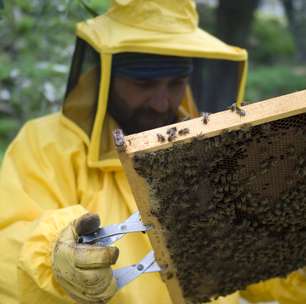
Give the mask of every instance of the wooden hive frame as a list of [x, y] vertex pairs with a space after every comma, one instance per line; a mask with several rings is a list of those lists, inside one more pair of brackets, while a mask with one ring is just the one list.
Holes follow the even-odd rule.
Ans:
[[[301, 114], [306, 112], [306, 90], [294, 93], [274, 98], [244, 106], [245, 116], [238, 115], [229, 110], [210, 115], [209, 120], [207, 124], [203, 123], [203, 118], [201, 117], [181, 122], [168, 126], [163, 127], [124, 137], [122, 142], [114, 141], [118, 148], [119, 156], [125, 171], [138, 207], [144, 223], [153, 225], [154, 228], [148, 232], [156, 258], [159, 264], [163, 269], [161, 274], [166, 284], [173, 302], [173, 303], [182, 304], [186, 302], [183, 295], [181, 287], [175, 274], [175, 267], [166, 246], [166, 241], [162, 232], [163, 228], [160, 223], [154, 215], [152, 215], [151, 208], [153, 203], [150, 194], [150, 186], [145, 179], [135, 171], [133, 156], [163, 150], [178, 144], [186, 144], [197, 138], [211, 138], [230, 131], [242, 129], [246, 127], [251, 127], [278, 120]], [[176, 136], [169, 138], [169, 129], [176, 127]]]

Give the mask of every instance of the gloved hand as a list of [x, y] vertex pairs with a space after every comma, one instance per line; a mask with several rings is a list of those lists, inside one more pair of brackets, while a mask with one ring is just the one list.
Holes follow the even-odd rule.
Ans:
[[93, 233], [100, 227], [100, 220], [98, 215], [88, 213], [73, 222], [62, 231], [57, 241], [53, 251], [52, 262], [52, 269], [56, 280], [67, 293], [78, 303], [91, 303], [102, 304], [107, 302], [115, 293], [117, 288], [115, 279], [112, 274], [112, 270], [110, 266], [116, 262], [119, 254], [119, 249], [116, 247], [105, 247], [96, 245], [80, 244], [77, 243], [78, 235]]

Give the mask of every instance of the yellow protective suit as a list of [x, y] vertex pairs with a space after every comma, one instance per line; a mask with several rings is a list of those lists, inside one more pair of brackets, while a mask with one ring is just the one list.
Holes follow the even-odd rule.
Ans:
[[[101, 58], [101, 75], [98, 103], [91, 132], [85, 132], [81, 125], [70, 119], [69, 111], [73, 111], [72, 104], [86, 105], [86, 98], [91, 94], [90, 87], [92, 75], [88, 74], [80, 79], [78, 84], [70, 93], [66, 100], [72, 100], [62, 113], [58, 113], [28, 122], [22, 129], [9, 147], [2, 164], [0, 179], [0, 304], [29, 303], [74, 303], [54, 280], [51, 268], [51, 255], [54, 244], [62, 230], [72, 221], [88, 211], [99, 213], [103, 226], [123, 221], [137, 210], [135, 202], [111, 140], [111, 132], [117, 125], [106, 113], [111, 70], [112, 54], [120, 52], [138, 52], [231, 60], [239, 63], [241, 68], [237, 96], [237, 103], [242, 102], [247, 68], [247, 54], [245, 50], [229, 46], [201, 30], [197, 28], [197, 17], [193, 2], [189, 0], [162, 0], [149, 1], [135, 0], [116, 0], [107, 14], [77, 25], [77, 36], [85, 41], [99, 53]], [[171, 302], [167, 289], [158, 274], [147, 274], [140, 277], [118, 292], [110, 304], [125, 303], [167, 304]], [[120, 250], [120, 255], [116, 267], [122, 267], [139, 261], [151, 248], [147, 236], [142, 234], [131, 234], [116, 243]], [[182, 104], [187, 112], [192, 116], [196, 115], [195, 107], [191, 104], [190, 92], [186, 92], [186, 97]], [[215, 302], [219, 304], [238, 303], [238, 293]], [[274, 290], [281, 286], [283, 281], [279, 281]], [[304, 303], [303, 302], [282, 302], [284, 303]], [[291, 290], [295, 292], [294, 283]]]

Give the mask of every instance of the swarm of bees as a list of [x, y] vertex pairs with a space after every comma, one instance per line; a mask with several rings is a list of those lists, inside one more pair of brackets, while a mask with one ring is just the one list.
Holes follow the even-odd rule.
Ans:
[[[252, 127], [247, 126], [237, 131], [226, 132], [211, 138], [196, 138], [191, 142], [175, 145], [170, 148], [134, 155], [134, 165], [136, 172], [146, 180], [150, 188], [154, 203], [151, 207], [152, 216], [156, 217], [163, 228], [168, 250], [176, 270], [176, 277], [188, 303], [208, 302], [213, 298], [227, 295], [237, 290], [241, 290], [250, 284], [274, 277], [282, 277], [306, 265], [306, 117], [306, 113]], [[180, 133], [176, 130], [169, 130], [167, 141]]]

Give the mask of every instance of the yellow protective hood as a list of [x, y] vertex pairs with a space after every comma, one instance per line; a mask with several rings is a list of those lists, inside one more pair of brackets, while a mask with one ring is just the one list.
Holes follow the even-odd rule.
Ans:
[[[100, 54], [101, 68], [100, 88], [96, 113], [90, 136], [89, 147], [88, 165], [92, 167], [99, 167], [105, 171], [121, 169], [120, 163], [112, 151], [113, 146], [106, 147], [106, 142], [111, 143], [109, 130], [110, 126], [105, 123], [107, 104], [111, 75], [112, 55], [121, 52], [133, 52], [213, 59], [220, 59], [240, 62], [240, 74], [236, 103], [240, 104], [243, 98], [247, 69], [247, 52], [240, 48], [229, 46], [206, 32], [198, 28], [198, 18], [194, 2], [190, 0], [182, 0], [178, 1], [172, 0], [116, 0], [106, 14], [77, 24], [76, 35], [90, 45]], [[196, 113], [190, 93], [186, 92], [187, 99], [182, 103], [193, 117]], [[81, 133], [86, 138], [86, 134], [66, 120], [67, 125]], [[101, 154], [102, 150], [113, 157], [106, 158]], [[112, 119], [107, 119], [114, 126]]]

